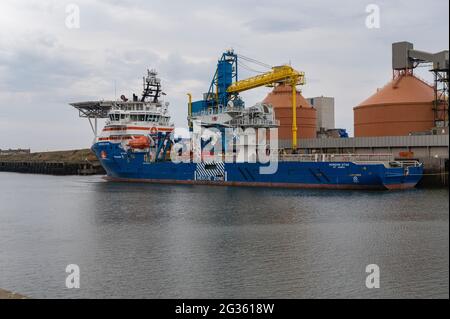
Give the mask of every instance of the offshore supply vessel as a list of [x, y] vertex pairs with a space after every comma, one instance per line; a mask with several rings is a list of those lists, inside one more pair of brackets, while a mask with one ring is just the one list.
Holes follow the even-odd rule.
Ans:
[[[161, 82], [155, 70], [150, 70], [143, 79], [143, 92], [141, 96], [135, 95], [130, 99], [123, 95], [119, 101], [89, 101], [70, 104], [79, 110], [80, 116], [88, 118], [95, 135], [95, 139], [92, 148], [107, 173], [106, 179], [116, 181], [128, 181], [165, 183], [306, 188], [369, 189], [402, 189], [414, 187], [422, 177], [423, 165], [416, 161], [395, 161], [391, 155], [313, 154], [297, 154], [296, 86], [304, 84], [304, 74], [287, 65], [272, 67], [270, 71], [244, 80], [238, 80], [238, 58], [246, 58], [229, 49], [221, 55], [208, 91], [200, 101], [193, 101], [189, 92], [188, 114], [189, 138], [176, 137], [169, 113], [169, 102], [164, 102]], [[275, 86], [280, 84], [292, 86], [292, 148], [280, 150], [277, 143], [277, 128], [279, 124], [275, 117], [272, 105], [260, 103], [247, 108], [238, 93], [261, 86]], [[106, 118], [106, 124], [100, 133], [97, 132], [97, 118]]]

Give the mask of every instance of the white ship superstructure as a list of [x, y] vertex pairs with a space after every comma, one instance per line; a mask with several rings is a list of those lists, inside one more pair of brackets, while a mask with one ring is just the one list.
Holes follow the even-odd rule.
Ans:
[[70, 104], [79, 110], [81, 115], [90, 119], [93, 117], [92, 112], [96, 113], [94, 118], [106, 118], [106, 122], [104, 127], [100, 133], [97, 133], [96, 122], [94, 129], [95, 139], [94, 143], [106, 141], [116, 143], [120, 143], [137, 138], [141, 136], [155, 135], [160, 132], [166, 133], [174, 131], [174, 126], [170, 121], [170, 117], [168, 109], [169, 103], [164, 101], [161, 97], [166, 94], [162, 92], [161, 81], [157, 76], [156, 70], [147, 70], [147, 76], [143, 78], [143, 92], [140, 98], [134, 94], [130, 100], [122, 94], [120, 100], [112, 101], [94, 101], [75, 103]]

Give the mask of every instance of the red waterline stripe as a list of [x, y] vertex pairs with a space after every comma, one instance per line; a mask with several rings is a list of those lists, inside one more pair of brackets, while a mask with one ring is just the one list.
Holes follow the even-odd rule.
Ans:
[[416, 183], [403, 183], [401, 184], [386, 184], [384, 185], [387, 189], [392, 190], [400, 190], [414, 188], [416, 185]]

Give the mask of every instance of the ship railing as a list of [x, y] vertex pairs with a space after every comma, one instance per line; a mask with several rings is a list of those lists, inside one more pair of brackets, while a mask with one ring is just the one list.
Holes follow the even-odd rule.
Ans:
[[[276, 154], [276, 152], [272, 152], [272, 155], [264, 155], [264, 162], [270, 161], [273, 162], [277, 161], [282, 162], [351, 162], [361, 164], [378, 164], [382, 163], [386, 166], [393, 167], [420, 166], [421, 164], [416, 161], [395, 161], [392, 154]], [[229, 163], [234, 162], [241, 162], [246, 161], [257, 162], [257, 155], [250, 156], [253, 158], [251, 158], [243, 160], [242, 157], [237, 154], [224, 154], [226, 155], [218, 154], [216, 155], [202, 154], [202, 161], [211, 161], [220, 162], [224, 161]], [[182, 161], [188, 161], [192, 160], [192, 155], [183, 155], [176, 158]]]
[[105, 121], [105, 125], [123, 125], [121, 126], [129, 125], [142, 124], [155, 125], [171, 127], [175, 127], [173, 123], [167, 123], [163, 121], [151, 122], [153, 121], [132, 121], [125, 119], [116, 120], [112, 121], [109, 119]]
[[[207, 163], [213, 163], [213, 162], [217, 163], [221, 162], [230, 163], [243, 163], [247, 162], [252, 163], [257, 163], [259, 158], [255, 155], [243, 156], [238, 156], [237, 154], [223, 155], [207, 155], [203, 154], [203, 155], [194, 158], [194, 156], [190, 155], [186, 155], [176, 156], [176, 158], [172, 158], [178, 162], [194, 162], [194, 160]], [[271, 156], [270, 161], [273, 162], [278, 161], [278, 158], [275, 156]], [[270, 162], [269, 161], [269, 157], [264, 157], [264, 163]]]
[[192, 113], [192, 116], [199, 116], [212, 115], [216, 115], [228, 112], [240, 112], [244, 111], [245, 108], [244, 107], [234, 106], [233, 107], [229, 106], [224, 106], [226, 107], [220, 107], [208, 108], [204, 110]]
[[233, 126], [279, 126], [281, 121], [277, 120], [273, 120], [257, 119], [236, 119], [230, 121], [229, 124]]
[[362, 163], [360, 162], [368, 163], [372, 163], [389, 162], [393, 161], [393, 154], [280, 154], [280, 161], [289, 161], [312, 162], [353, 162]]
[[411, 167], [419, 167], [423, 165], [418, 161], [414, 160], [396, 160], [394, 161], [389, 162], [389, 166], [392, 167], [398, 167], [402, 168]]

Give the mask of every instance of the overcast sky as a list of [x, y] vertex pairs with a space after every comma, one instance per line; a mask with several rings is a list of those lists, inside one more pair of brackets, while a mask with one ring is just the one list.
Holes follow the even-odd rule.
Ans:
[[[406, 40], [414, 43], [416, 49], [435, 52], [449, 48], [449, 0], [406, 1], [295, 1], [239, 0], [219, 1], [81, 0], [77, 1], [17, 0], [0, 0], [0, 148], [31, 147], [33, 151], [83, 148], [90, 147], [93, 136], [87, 120], [78, 118], [78, 114], [68, 103], [78, 101], [97, 99], [113, 99], [117, 87], [117, 96], [124, 94], [141, 93], [141, 82], [146, 68], [156, 68], [163, 81], [173, 120], [177, 126], [186, 126], [187, 104], [186, 92], [192, 92], [196, 100], [208, 89], [218, 58], [225, 49], [232, 48], [238, 53], [274, 65], [290, 62], [294, 68], [305, 72], [307, 83], [302, 89], [306, 97], [322, 95], [335, 97], [336, 125], [353, 133], [353, 113], [352, 108], [391, 79], [391, 42]], [[78, 5], [80, 12], [80, 28], [67, 28], [66, 23], [66, 6], [72, 3]], [[365, 22], [367, 15], [366, 6], [372, 3], [380, 7], [380, 28], [367, 28]], [[243, 94], [247, 107], [263, 99], [270, 89], [262, 88]], [[241, 78], [254, 75], [250, 72], [242, 72]], [[420, 76], [430, 79], [429, 74], [423, 71]]]

